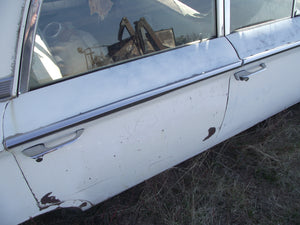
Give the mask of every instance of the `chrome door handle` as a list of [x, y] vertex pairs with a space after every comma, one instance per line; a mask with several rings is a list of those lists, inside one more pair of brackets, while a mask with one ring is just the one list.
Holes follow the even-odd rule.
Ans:
[[45, 147], [47, 146], [43, 143], [32, 146], [23, 150], [22, 153], [27, 156], [33, 159], [38, 159], [45, 155], [58, 149], [68, 144], [70, 144], [77, 140], [82, 134], [84, 130], [85, 129], [80, 129], [71, 134], [75, 134], [76, 135], [72, 138], [64, 142], [51, 147]]
[[250, 72], [246, 70], [242, 70], [238, 72], [237, 71], [234, 75], [236, 80], [244, 81], [248, 81], [250, 76], [251, 76], [260, 72], [264, 71], [266, 68], [266, 67], [265, 63], [262, 63], [260, 64], [258, 69], [252, 72]]

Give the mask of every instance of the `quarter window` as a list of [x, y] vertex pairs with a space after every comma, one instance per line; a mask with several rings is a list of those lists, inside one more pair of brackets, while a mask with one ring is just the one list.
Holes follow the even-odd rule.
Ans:
[[230, 27], [231, 31], [237, 30], [237, 29], [252, 25], [258, 24], [264, 22], [283, 18], [287, 17], [291, 17], [293, 5], [293, 0], [230, 0], [230, 8], [231, 14], [230, 12], [231, 18]]
[[45, 0], [43, 3], [36, 31], [35, 42], [29, 82], [29, 89], [34, 89], [56, 81], [105, 67], [134, 58], [149, 54], [174, 48], [192, 42], [211, 38], [216, 36], [216, 25], [215, 4], [214, 0], [99, 0]]

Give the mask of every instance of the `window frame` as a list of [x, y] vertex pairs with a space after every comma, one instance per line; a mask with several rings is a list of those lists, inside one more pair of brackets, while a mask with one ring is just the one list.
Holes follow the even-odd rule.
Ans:
[[[37, 21], [39, 17], [41, 10], [42, 0], [38, 0], [36, 1], [31, 1], [30, 4], [28, 13], [27, 18], [27, 22], [25, 28], [23, 44], [22, 52], [22, 56], [20, 66], [20, 71], [18, 89], [18, 95], [28, 92], [29, 87], [30, 71], [31, 66], [34, 47], [35, 36], [37, 28]], [[28, 22], [30, 21], [34, 21], [32, 23]]]

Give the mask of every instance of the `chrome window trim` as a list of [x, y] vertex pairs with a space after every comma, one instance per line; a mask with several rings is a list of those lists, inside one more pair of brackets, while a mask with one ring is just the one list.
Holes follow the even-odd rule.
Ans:
[[225, 35], [224, 16], [224, 0], [216, 0], [216, 13], [217, 29], [217, 37], [222, 37]]
[[224, 0], [224, 23], [225, 29], [224, 33], [225, 31], [225, 36], [230, 34], [230, 12], [231, 14], [230, 7], [230, 0]]
[[78, 125], [84, 122], [90, 121], [114, 112], [118, 110], [132, 106], [159, 96], [167, 93], [174, 90], [197, 82], [214, 76], [221, 73], [228, 71], [241, 66], [241, 61], [238, 61], [231, 64], [204, 73], [198, 74], [186, 79], [181, 80], [165, 86], [142, 93], [122, 100], [118, 101], [72, 117], [66, 119], [49, 125], [49, 126], [37, 129], [30, 132], [6, 138], [3, 143], [6, 149], [10, 149], [11, 148], [19, 145], [36, 139], [52, 133], [58, 131]]
[[[37, 22], [41, 10], [42, 0], [32, 0], [30, 5], [27, 19], [26, 24], [24, 36], [22, 52], [22, 58], [21, 62], [20, 73], [18, 89], [18, 94], [20, 94], [24, 93], [28, 91], [28, 88], [30, 72], [32, 57], [34, 45], [35, 37], [37, 26]], [[32, 22], [29, 21], [34, 21]]]
[[18, 88], [19, 82], [19, 75], [21, 70], [20, 66], [21, 66], [23, 44], [24, 42], [25, 36], [24, 36], [26, 32], [25, 31], [27, 22], [28, 14], [31, 3], [31, 1], [30, 0], [26, 0], [25, 3], [23, 11], [22, 21], [20, 27], [19, 39], [18, 40], [16, 56], [16, 63], [15, 67], [13, 84], [12, 89], [12, 97], [16, 97], [18, 93], [19, 87]]
[[293, 0], [293, 6], [292, 13], [291, 17], [295, 17], [297, 12], [296, 10], [296, 6], [297, 0]]

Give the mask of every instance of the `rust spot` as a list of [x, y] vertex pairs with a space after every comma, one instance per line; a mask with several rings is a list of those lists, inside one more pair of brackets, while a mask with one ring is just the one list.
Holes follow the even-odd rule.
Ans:
[[58, 203], [62, 202], [54, 196], [49, 196], [53, 193], [51, 192], [47, 193], [41, 200], [41, 203], [44, 204], [51, 203], [49, 204], [53, 203], [51, 204], [55, 203], [53, 204]]
[[209, 138], [215, 134], [216, 130], [216, 128], [214, 127], [210, 127], [212, 128], [209, 128], [208, 132], [208, 136], [202, 140], [205, 141], [209, 139]]

